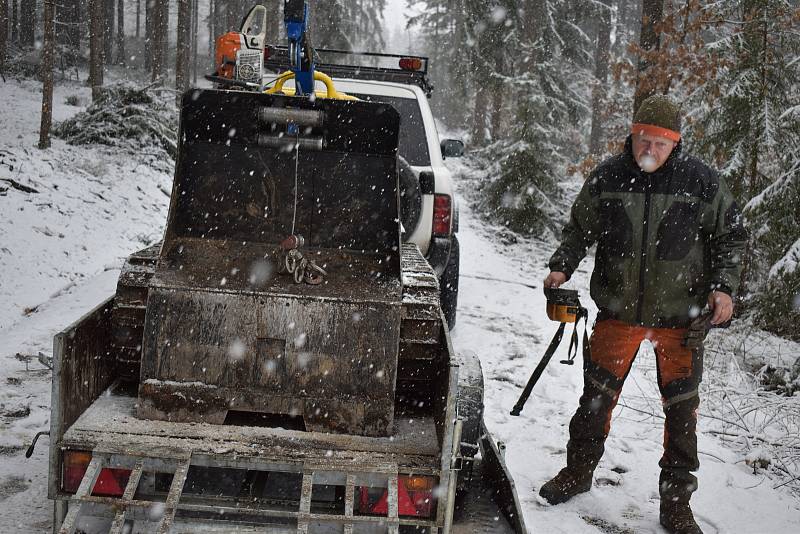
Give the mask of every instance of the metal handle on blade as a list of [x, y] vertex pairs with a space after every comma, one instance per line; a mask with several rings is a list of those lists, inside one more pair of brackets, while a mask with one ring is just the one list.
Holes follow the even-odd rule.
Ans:
[[270, 148], [294, 150], [296, 146], [304, 150], [310, 150], [321, 151], [324, 147], [324, 141], [322, 137], [302, 138], [304, 137], [297, 138], [289, 136], [277, 136], [261, 133], [258, 137], [258, 145]]
[[266, 124], [277, 124], [284, 125], [292, 123], [302, 126], [307, 126], [318, 127], [323, 125], [324, 121], [324, 112], [317, 110], [312, 110], [285, 108], [265, 107], [259, 110], [258, 117], [259, 121]]
[[563, 336], [566, 323], [561, 323], [543, 357], [529, 379], [529, 380], [520, 397], [510, 413], [513, 416], [518, 416], [521, 412], [535, 385], [538, 381], [551, 358], [555, 352]]

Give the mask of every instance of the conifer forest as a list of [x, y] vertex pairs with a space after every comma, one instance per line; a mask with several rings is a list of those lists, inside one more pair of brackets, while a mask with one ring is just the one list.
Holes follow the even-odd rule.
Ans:
[[[353, 94], [336, 97], [395, 105], [402, 100], [394, 73], [372, 82], [396, 86], [379, 95], [355, 94], [363, 72], [388, 59], [402, 70], [425, 71], [414, 87], [431, 127], [419, 139], [402, 128], [420, 119], [399, 108], [390, 172], [399, 174], [387, 204], [394, 207], [395, 248], [367, 276], [378, 288], [382, 270], [401, 263], [400, 250], [424, 233], [418, 253], [431, 274], [435, 321], [445, 321], [440, 338], [412, 342], [398, 310], [396, 332], [379, 321], [385, 335], [430, 347], [412, 365], [430, 364], [434, 346], [478, 361], [483, 409], [480, 429], [504, 456], [530, 533], [660, 533], [657, 470], [666, 442], [667, 403], [654, 344], [648, 338], [608, 408], [608, 425], [614, 425], [588, 494], [554, 507], [538, 493], [567, 458], [570, 419], [585, 387], [580, 350], [570, 345], [569, 329], [519, 419], [508, 415], [559, 324], [547, 318], [543, 281], [557, 269], [549, 258], [574, 228], [574, 215], [595, 170], [630, 148], [635, 113], [649, 96], [665, 95], [679, 108], [680, 149], [714, 170], [734, 200], [723, 224], [742, 229], [737, 276], [730, 327], [706, 329], [703, 369], [695, 448], [703, 466], [693, 508], [704, 533], [800, 533], [800, 0], [307, 0], [308, 52], [319, 65], [338, 55], [360, 67], [319, 78], [308, 99], [314, 103], [331, 78]], [[144, 269], [168, 266], [165, 252], [151, 252], [175, 236], [173, 211], [188, 203], [178, 185], [186, 160], [187, 103], [207, 90], [270, 94], [285, 81], [266, 62], [294, 59], [287, 0], [0, 0], [0, 532], [49, 532], [60, 519], [52, 471], [60, 469], [46, 433], [75, 422], [85, 405], [55, 411], [58, 344], [69, 337], [53, 337], [115, 295], [114, 314], [123, 296], [143, 325], [154, 321], [151, 303], [123, 284], [126, 275], [148, 288]], [[274, 185], [252, 184], [214, 195], [186, 232], [208, 225], [199, 241], [228, 223], [234, 228], [247, 217], [268, 219], [281, 209], [225, 198], [245, 193], [277, 199]], [[245, 68], [215, 50], [231, 40], [246, 48], [250, 34], [240, 29], [258, 4], [265, 7], [258, 83], [228, 80]], [[228, 296], [260, 277], [270, 280], [287, 270], [309, 287], [336, 279], [308, 256], [299, 274], [282, 264], [244, 278], [230, 260], [211, 293]], [[602, 306], [592, 302], [603, 282], [594, 269], [609, 253], [591, 244], [581, 267], [571, 266], [563, 287], [577, 290], [587, 311], [589, 333]], [[393, 370], [353, 370], [350, 396], [409, 373], [401, 345]], [[255, 134], [281, 156], [302, 154], [298, 123], [284, 117], [269, 124], [286, 128], [277, 136]], [[286, 342], [260, 332], [254, 340], [258, 357], [297, 347], [303, 373], [309, 370], [306, 332]], [[352, 137], [375, 151], [380, 139], [370, 117]], [[349, 473], [339, 503], [351, 519], [359, 496]], [[644, 286], [648, 223], [645, 217], [638, 277], [627, 267], [624, 275]], [[327, 184], [344, 218], [360, 202]], [[344, 369], [332, 341], [321, 382]], [[251, 355], [238, 338], [224, 353], [242, 367]], [[403, 143], [438, 153], [424, 165], [403, 153]], [[295, 158], [290, 237], [294, 238], [298, 207], [298, 162]], [[368, 330], [361, 312], [348, 312], [354, 338]], [[410, 403], [421, 412], [444, 401], [433, 394]], [[411, 388], [445, 379], [418, 369]], [[353, 219], [322, 229], [335, 237], [356, 227]], [[330, 171], [340, 188], [351, 185], [341, 164]], [[209, 280], [219, 273], [201, 263], [190, 275]], [[228, 133], [224, 142], [236, 144], [237, 128], [213, 115]], [[425, 489], [442, 503], [455, 487]], [[296, 404], [282, 400], [274, 405], [298, 419]], [[331, 314], [312, 326], [333, 329], [339, 315]], [[359, 287], [346, 297], [376, 299], [373, 291]], [[128, 342], [124, 349], [144, 359], [143, 343]], [[229, 173], [227, 160], [197, 172]], [[246, 239], [224, 239], [220, 250], [247, 245]], [[445, 239], [449, 248], [438, 266], [435, 245]], [[132, 381], [143, 390], [152, 382], [136, 370]], [[326, 151], [337, 141], [319, 138], [313, 150]], [[420, 280], [403, 274], [396, 283], [401, 289]], [[279, 97], [302, 95], [299, 74], [295, 86]], [[438, 172], [447, 173], [447, 191], [434, 182]], [[372, 219], [357, 226], [361, 232], [378, 231]], [[317, 215], [326, 199], [314, 188]], [[284, 135], [297, 135], [296, 144], [286, 149]], [[418, 532], [491, 532], [491, 530], [431, 530]], [[413, 185], [417, 205], [403, 195]], [[399, 400], [389, 420], [402, 417]], [[705, 255], [703, 267], [723, 260]], [[662, 286], [683, 285], [680, 275]], [[362, 161], [367, 170], [379, 157]], [[419, 233], [419, 219], [431, 222]], [[641, 236], [640, 222], [629, 234]]]

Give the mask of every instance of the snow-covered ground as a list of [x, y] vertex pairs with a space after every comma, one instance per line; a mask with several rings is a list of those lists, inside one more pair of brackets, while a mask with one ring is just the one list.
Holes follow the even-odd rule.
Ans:
[[[13, 105], [0, 107], [0, 293], [0, 489], [0, 533], [48, 532], [51, 527], [51, 505], [46, 496], [48, 438], [43, 438], [31, 459], [24, 459], [24, 449], [36, 431], [48, 429], [50, 373], [36, 358], [37, 354], [52, 355], [52, 336], [113, 292], [121, 263], [126, 254], [160, 238], [166, 213], [171, 177], [148, 166], [148, 156], [100, 147], [71, 147], [56, 139], [52, 150], [37, 150], [39, 91], [37, 83], [10, 81], [0, 86], [0, 99]], [[593, 490], [559, 506], [544, 505], [535, 491], [564, 464], [567, 423], [576, 405], [581, 385], [580, 366], [560, 366], [566, 343], [550, 364], [520, 417], [507, 415], [557, 326], [546, 319], [540, 285], [553, 244], [527, 239], [510, 245], [500, 229], [487, 225], [461, 200], [462, 274], [458, 325], [452, 334], [457, 351], [475, 351], [481, 358], [486, 379], [486, 416], [489, 429], [507, 445], [507, 460], [514, 475], [529, 527], [536, 533], [663, 532], [657, 525], [657, 464], [661, 451], [661, 430], [653, 355], [645, 351], [636, 362], [614, 417], [612, 432]], [[706, 409], [708, 402], [701, 406], [700, 433], [701, 468], [699, 490], [693, 502], [707, 533], [800, 533], [800, 502], [789, 491], [770, 470], [754, 472], [745, 462], [746, 447], [781, 437], [756, 432], [752, 414], [739, 412], [749, 434], [745, 443]], [[780, 351], [789, 358], [798, 356], [797, 346], [762, 335], [758, 347], [725, 344], [715, 333], [713, 359], [724, 370], [736, 349]], [[64, 103], [66, 96], [77, 95], [85, 105], [89, 99], [86, 88], [61, 84], [56, 91], [56, 119], [62, 119], [80, 110]], [[580, 290], [588, 306], [588, 290], [589, 259], [570, 284]], [[8, 178], [38, 192], [29, 194], [9, 185]], [[738, 441], [727, 445], [720, 440], [726, 428]], [[725, 385], [707, 391], [710, 400], [726, 390]], [[458, 186], [466, 193], [473, 185], [466, 180]], [[774, 428], [763, 423], [758, 429]]]
[[[537, 533], [665, 533], [658, 523], [658, 461], [662, 453], [663, 421], [656, 379], [655, 355], [647, 342], [643, 344], [614, 415], [605, 454], [595, 474], [594, 489], [562, 505], [552, 506], [538, 496], [538, 489], [565, 465], [569, 421], [576, 408], [582, 387], [581, 356], [573, 367], [559, 364], [567, 355], [567, 336], [552, 359], [519, 417], [508, 415], [556, 331], [557, 324], [547, 320], [541, 283], [548, 272], [546, 264], [555, 247], [554, 243], [510, 237], [506, 229], [487, 225], [468, 205], [475, 184], [463, 178], [471, 172], [459, 166], [461, 195], [460, 238], [462, 254], [458, 323], [452, 334], [455, 350], [476, 352], [482, 361], [486, 387], [485, 396], [487, 427], [507, 448], [506, 458], [514, 477], [528, 527]], [[738, 384], [718, 385], [719, 380], [746, 375], [737, 368], [744, 350], [754, 353], [750, 358], [791, 365], [800, 354], [797, 344], [740, 328], [729, 338], [715, 330], [707, 340], [706, 374], [699, 420], [699, 490], [691, 500], [698, 520], [706, 533], [764, 534], [800, 532], [800, 501], [788, 491], [772, 489], [785, 482], [762, 471], [755, 472], [745, 461], [749, 447], [750, 459], [764, 453], [758, 446], [764, 439], [751, 431], [758, 423], [743, 415], [742, 425], [750, 430], [750, 442], [730, 447], [704, 430], [727, 434], [730, 423], [719, 421], [721, 410], [707, 406], [728, 391], [726, 386], [739, 387], [730, 406], [738, 404], [750, 386], [744, 379]], [[587, 258], [565, 288], [578, 289], [590, 315], [590, 325], [597, 312], [587, 291], [593, 258]], [[794, 413], [776, 415], [795, 425], [800, 398], [778, 400], [793, 404]], [[789, 451], [798, 446], [797, 434], [788, 436]]]
[[[52, 356], [52, 336], [114, 292], [122, 260], [131, 252], [161, 238], [172, 176], [153, 170], [152, 155], [128, 153], [103, 147], [72, 147], [55, 138], [51, 149], [42, 151], [37, 148], [42, 85], [33, 81], [9, 81], [0, 85], [0, 175], [0, 359], [0, 533], [48, 532], [51, 527], [52, 504], [47, 499], [47, 438], [42, 438], [32, 458], [25, 460], [24, 449], [38, 430], [49, 430], [50, 371], [37, 360], [39, 353]], [[88, 105], [91, 92], [82, 85], [62, 82], [55, 87], [54, 120], [63, 120], [84, 108], [65, 104], [68, 96], [77, 96], [78, 104]], [[28, 193], [14, 186], [12, 182], [37, 191]]]

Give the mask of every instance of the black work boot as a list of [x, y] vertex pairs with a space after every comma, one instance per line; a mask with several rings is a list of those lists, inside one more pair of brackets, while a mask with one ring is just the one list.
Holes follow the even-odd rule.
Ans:
[[578, 471], [569, 467], [565, 467], [552, 479], [544, 484], [540, 489], [539, 494], [552, 505], [559, 504], [567, 501], [576, 495], [590, 490], [592, 482], [592, 470], [587, 470]]
[[675, 502], [662, 500], [660, 507], [660, 524], [671, 534], [704, 534], [696, 522], [688, 502]]

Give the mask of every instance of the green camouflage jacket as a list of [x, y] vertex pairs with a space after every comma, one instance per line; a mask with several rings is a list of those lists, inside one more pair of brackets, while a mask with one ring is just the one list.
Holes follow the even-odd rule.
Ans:
[[593, 243], [598, 242], [595, 267], [591, 280], [591, 296], [600, 310], [598, 319], [614, 318], [628, 323], [656, 327], [683, 328], [706, 306], [708, 295], [713, 289], [733, 294], [738, 288], [741, 269], [741, 261], [747, 237], [736, 202], [723, 179], [698, 159], [682, 153], [680, 142], [662, 167], [652, 174], [641, 171], [633, 158], [629, 136], [624, 152], [607, 160], [598, 166], [587, 180], [572, 207], [570, 219], [564, 228], [562, 242], [550, 260], [550, 270], [563, 272], [570, 277]]

